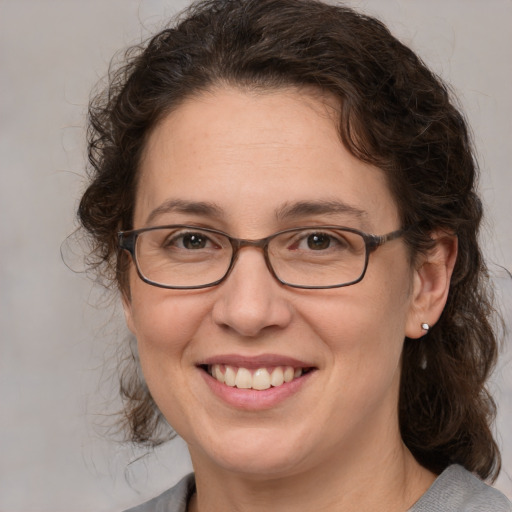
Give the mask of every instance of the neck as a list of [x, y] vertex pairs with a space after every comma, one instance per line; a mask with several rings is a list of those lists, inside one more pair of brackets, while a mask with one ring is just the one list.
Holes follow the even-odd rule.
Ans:
[[196, 482], [198, 491], [190, 503], [189, 512], [218, 512], [227, 510], [239, 512], [253, 512], [265, 510], [278, 510], [283, 512], [320, 511], [324, 512], [397, 511], [406, 511], [427, 490], [436, 477], [416, 462], [409, 451], [399, 438], [393, 449], [385, 451], [376, 446], [361, 452], [360, 446], [357, 451], [346, 450], [343, 457], [322, 458], [322, 464], [291, 474], [270, 477], [266, 475], [243, 475], [210, 467], [202, 461], [196, 465]]

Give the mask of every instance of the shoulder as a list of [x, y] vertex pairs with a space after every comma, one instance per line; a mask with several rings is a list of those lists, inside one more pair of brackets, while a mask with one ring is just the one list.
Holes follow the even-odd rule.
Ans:
[[186, 512], [187, 506], [189, 499], [195, 490], [195, 479], [193, 474], [189, 474], [182, 479], [177, 484], [160, 495], [142, 504], [125, 511], [126, 512]]
[[486, 484], [461, 466], [453, 465], [447, 468], [434, 482], [427, 491], [408, 512], [512, 512], [512, 504], [502, 493]]

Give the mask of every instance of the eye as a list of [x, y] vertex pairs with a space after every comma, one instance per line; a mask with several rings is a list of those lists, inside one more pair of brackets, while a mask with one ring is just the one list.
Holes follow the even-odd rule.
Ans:
[[308, 236], [306, 240], [307, 246], [309, 249], [316, 250], [322, 250], [326, 249], [330, 247], [332, 241], [331, 237], [323, 233], [315, 233]]
[[349, 245], [347, 240], [340, 233], [317, 231], [319, 232], [310, 232], [303, 232], [299, 233], [294, 243], [289, 246], [289, 249], [303, 251], [323, 251], [332, 250], [338, 251], [346, 249]]
[[197, 233], [189, 233], [181, 236], [181, 241], [184, 248], [189, 249], [200, 249], [205, 248], [208, 242], [207, 238], [201, 234]]
[[212, 242], [209, 236], [202, 232], [183, 232], [179, 233], [175, 233], [166, 239], [164, 245], [166, 247], [173, 247], [178, 249], [193, 250], [198, 250], [218, 247], [218, 245]]

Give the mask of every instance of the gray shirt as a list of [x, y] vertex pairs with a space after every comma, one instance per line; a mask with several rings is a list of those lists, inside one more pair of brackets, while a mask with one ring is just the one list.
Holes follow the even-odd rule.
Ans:
[[459, 465], [452, 465], [445, 469], [421, 498], [410, 508], [408, 512], [512, 512], [512, 504], [502, 493], [486, 484]]
[[[512, 504], [502, 493], [484, 483], [461, 466], [453, 465], [447, 468], [434, 482], [424, 495], [407, 512], [512, 512]], [[177, 485], [155, 498], [143, 504], [125, 511], [127, 512], [186, 512], [188, 500], [195, 491], [195, 481], [192, 473], [183, 478]]]

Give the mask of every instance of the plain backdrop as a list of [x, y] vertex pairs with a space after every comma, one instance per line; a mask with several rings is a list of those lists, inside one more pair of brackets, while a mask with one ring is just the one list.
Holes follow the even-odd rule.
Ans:
[[[126, 332], [115, 300], [84, 275], [71, 272], [61, 261], [60, 245], [74, 229], [77, 200], [84, 186], [84, 121], [89, 92], [106, 72], [114, 51], [141, 40], [187, 3], [169, 0], [0, 0], [0, 418], [0, 512], [116, 511], [143, 501], [175, 483], [190, 467], [183, 441], [177, 440], [140, 459], [145, 453], [107, 438], [117, 402], [115, 368], [119, 346], [126, 342]], [[488, 211], [484, 242], [507, 324], [512, 327], [512, 281], [501, 267], [512, 269], [512, 97], [512, 0], [352, 0], [347, 3], [381, 18], [438, 73], [452, 84], [472, 126], [482, 170], [481, 191]], [[491, 384], [499, 403], [497, 431], [504, 458], [503, 472], [496, 485], [512, 498], [512, 341], [508, 333], [499, 366]]]

